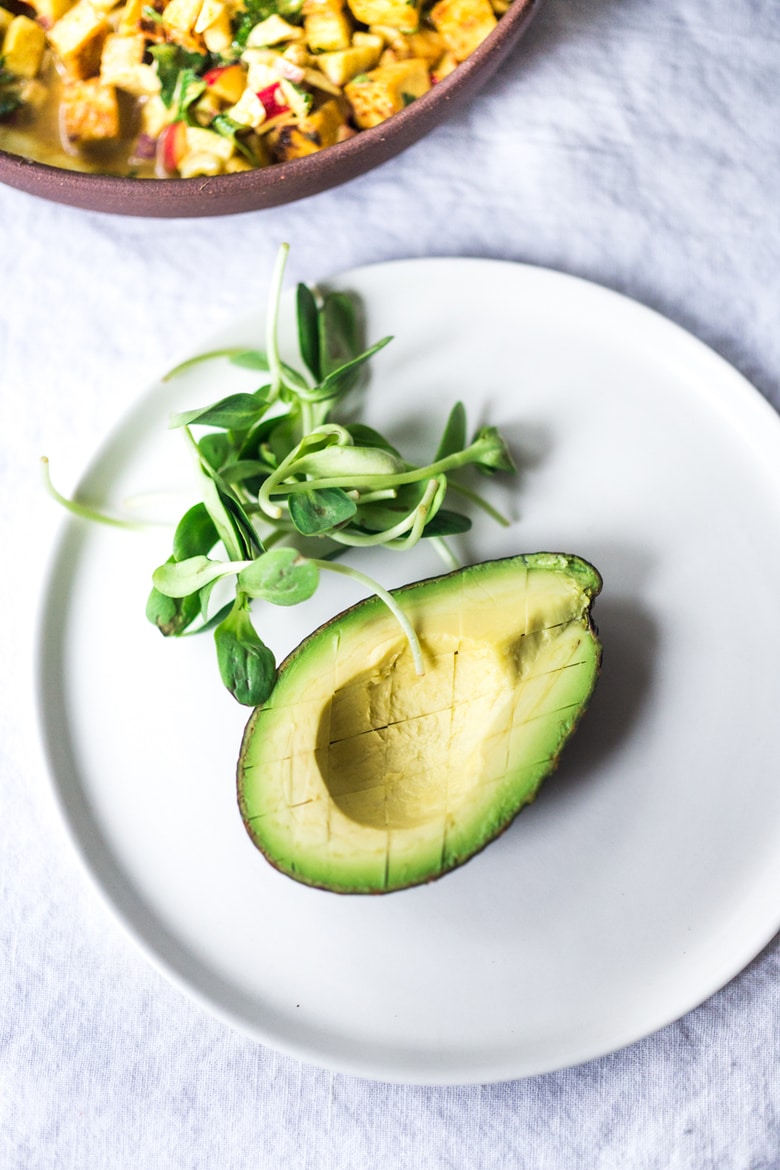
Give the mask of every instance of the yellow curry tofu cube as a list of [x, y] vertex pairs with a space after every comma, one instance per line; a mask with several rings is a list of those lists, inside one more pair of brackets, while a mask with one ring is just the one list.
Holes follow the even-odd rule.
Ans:
[[444, 41], [445, 46], [459, 62], [463, 62], [496, 27], [497, 19], [489, 0], [438, 0], [430, 12], [432, 22]]
[[44, 29], [48, 29], [67, 12], [75, 0], [31, 0], [31, 6], [35, 11], [37, 19]]
[[206, 49], [216, 54], [226, 53], [230, 50], [233, 39], [230, 12], [226, 4], [218, 0], [204, 0], [193, 30], [195, 34], [202, 36]]
[[13, 15], [6, 9], [0, 6], [0, 47], [1, 49], [4, 36], [13, 19]]
[[202, 0], [170, 0], [164, 10], [162, 17], [162, 24], [165, 29], [183, 33], [190, 33], [194, 28], [199, 16], [202, 5]]
[[325, 76], [337, 86], [343, 86], [354, 77], [374, 67], [378, 62], [383, 50], [383, 40], [379, 37], [371, 37], [365, 33], [362, 39], [351, 47], [343, 50], [323, 53], [317, 57], [317, 66]]
[[71, 82], [64, 87], [62, 101], [62, 124], [66, 138], [75, 143], [88, 143], [118, 138], [120, 134], [120, 119], [117, 95], [114, 87], [104, 85], [97, 77], [91, 79]]
[[10, 21], [3, 42], [2, 53], [4, 66], [11, 73], [20, 78], [30, 79], [36, 76], [40, 68], [45, 47], [45, 32], [34, 20], [20, 14]]
[[427, 63], [420, 59], [411, 59], [379, 66], [369, 73], [357, 77], [345, 87], [345, 93], [353, 109], [358, 126], [363, 130], [377, 125], [406, 106], [429, 90], [431, 85]]
[[129, 0], [119, 11], [116, 32], [122, 35], [128, 35], [141, 31], [141, 22], [143, 18], [143, 9], [147, 0]]
[[321, 149], [335, 144], [339, 139], [340, 132], [345, 124], [341, 108], [336, 100], [328, 100], [318, 109], [297, 123], [280, 126], [269, 132], [269, 143], [275, 160], [279, 162], [306, 156], [316, 152]]
[[303, 7], [306, 41], [312, 53], [330, 52], [345, 49], [350, 46], [353, 28], [351, 18], [345, 10], [343, 0], [306, 0]]
[[146, 40], [142, 32], [129, 35], [110, 34], [106, 39], [103, 46], [100, 69], [100, 78], [104, 85], [113, 85], [137, 97], [150, 96], [160, 91], [160, 81], [153, 67], [143, 63], [146, 47]]
[[62, 63], [69, 77], [75, 80], [83, 80], [98, 74], [103, 44], [110, 28], [104, 13], [96, 10], [88, 0], [79, 0], [49, 31], [49, 42]]
[[349, 6], [356, 19], [365, 25], [381, 25], [407, 32], [415, 32], [419, 25], [420, 13], [420, 0], [349, 0]]
[[226, 8], [219, 17], [203, 31], [202, 36], [206, 49], [212, 53], [219, 54], [226, 52], [230, 49], [233, 41], [232, 27], [229, 13]]

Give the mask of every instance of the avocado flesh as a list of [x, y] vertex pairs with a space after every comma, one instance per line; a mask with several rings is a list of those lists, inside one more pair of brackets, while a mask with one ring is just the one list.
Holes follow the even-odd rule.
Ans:
[[596, 682], [601, 649], [590, 619], [590, 605], [602, 585], [597, 571], [578, 557], [540, 552], [482, 563], [394, 591], [415, 628], [423, 650], [426, 674], [418, 678], [406, 640], [390, 610], [376, 597], [359, 603], [316, 631], [282, 664], [272, 697], [249, 718], [238, 767], [239, 806], [250, 836], [274, 866], [301, 882], [339, 892], [383, 893], [429, 881], [462, 864], [498, 835], [534, 796], [578, 722]]

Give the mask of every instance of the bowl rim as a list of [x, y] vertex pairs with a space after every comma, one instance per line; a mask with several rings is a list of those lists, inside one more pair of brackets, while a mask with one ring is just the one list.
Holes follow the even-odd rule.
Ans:
[[451, 74], [405, 108], [378, 125], [361, 131], [348, 139], [307, 156], [244, 172], [191, 178], [147, 179], [73, 170], [34, 160], [0, 148], [0, 183], [52, 201], [91, 210], [128, 216], [179, 218], [233, 214], [279, 206], [343, 184], [394, 157], [446, 119], [451, 111], [487, 81], [508, 55], [538, 9], [542, 0], [514, 0], [486, 39]]

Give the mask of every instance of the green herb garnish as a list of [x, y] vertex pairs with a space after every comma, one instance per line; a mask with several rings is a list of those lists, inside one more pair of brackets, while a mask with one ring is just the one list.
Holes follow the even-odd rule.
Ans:
[[7, 118], [22, 107], [24, 103], [19, 88], [19, 78], [5, 68], [3, 60], [0, 56], [0, 120]]
[[[416, 633], [391, 594], [364, 573], [334, 559], [354, 548], [381, 546], [402, 552], [425, 538], [431, 539], [450, 568], [458, 566], [445, 538], [468, 531], [472, 523], [465, 514], [444, 505], [453, 489], [503, 523], [507, 522], [478, 493], [451, 477], [469, 466], [486, 474], [515, 471], [507, 446], [495, 427], [481, 427], [469, 441], [463, 404], [453, 406], [431, 463], [420, 467], [407, 461], [387, 439], [366, 424], [333, 421], [332, 412], [359, 383], [369, 360], [392, 340], [388, 336], [364, 348], [354, 300], [339, 291], [317, 294], [305, 284], [298, 284], [296, 302], [299, 349], [306, 371], [296, 370], [281, 360], [278, 343], [279, 308], [288, 248], [283, 244], [276, 263], [269, 300], [265, 352], [238, 347], [212, 351], [181, 364], [166, 377], [172, 378], [198, 363], [223, 359], [267, 375], [254, 393], [237, 393], [170, 418], [169, 427], [182, 430], [193, 454], [202, 500], [189, 509], [177, 526], [170, 558], [155, 570], [146, 616], [168, 637], [213, 630], [221, 679], [239, 703], [255, 706], [266, 700], [276, 680], [274, 657], [254, 627], [251, 606], [254, 599], [288, 607], [313, 595], [323, 572], [337, 572], [371, 588], [394, 612], [409, 642], [417, 671], [422, 674], [422, 655]], [[210, 605], [213, 590], [231, 580], [235, 597], [214, 614]], [[116, 522], [57, 497], [79, 514]], [[310, 556], [312, 543], [322, 542], [322, 555]], [[196, 439], [194, 428], [209, 428]]]

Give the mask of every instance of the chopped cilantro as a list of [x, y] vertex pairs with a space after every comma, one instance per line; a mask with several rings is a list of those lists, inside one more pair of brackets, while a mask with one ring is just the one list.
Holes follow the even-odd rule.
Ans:
[[401, 95], [404, 107], [406, 107], [413, 103], [416, 99], [416, 95], [413, 95], [406, 92], [402, 92]]
[[7, 118], [24, 104], [17, 87], [19, 82], [17, 77], [4, 67], [4, 61], [0, 56], [0, 120]]
[[211, 121], [210, 128], [231, 141], [236, 149], [252, 166], [257, 167], [260, 163], [257, 152], [252, 149], [250, 142], [241, 135], [246, 135], [247, 128], [234, 120], [226, 114], [219, 114]]
[[206, 88], [201, 76], [211, 64], [211, 58], [207, 55], [191, 52], [175, 44], [152, 45], [149, 50], [157, 65], [157, 71], [161, 85], [161, 97], [166, 107], [176, 109], [178, 118], [183, 119], [187, 109]]

